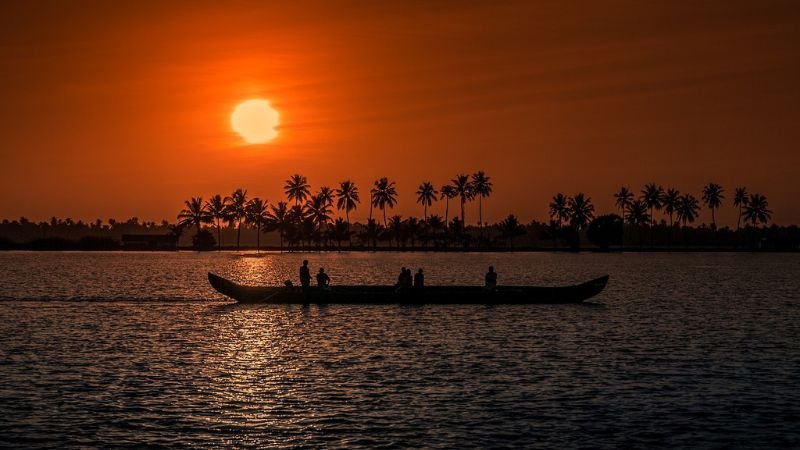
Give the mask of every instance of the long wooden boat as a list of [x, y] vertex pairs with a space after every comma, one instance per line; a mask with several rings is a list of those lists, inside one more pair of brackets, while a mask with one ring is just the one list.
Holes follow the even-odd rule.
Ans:
[[351, 286], [332, 286], [328, 289], [310, 288], [305, 291], [298, 287], [262, 287], [242, 285], [208, 272], [208, 279], [214, 289], [240, 303], [291, 304], [385, 304], [389, 303], [402, 304], [558, 304], [579, 303], [600, 293], [605, 287], [609, 279], [607, 275], [576, 285], [556, 287], [514, 286], [500, 286], [493, 290], [488, 290], [475, 286], [427, 286], [421, 289], [410, 289], [398, 291], [394, 286], [369, 285]]

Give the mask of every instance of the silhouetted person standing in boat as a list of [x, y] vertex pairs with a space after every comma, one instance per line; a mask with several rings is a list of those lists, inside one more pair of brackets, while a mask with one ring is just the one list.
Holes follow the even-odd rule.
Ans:
[[488, 271], [485, 276], [485, 288], [494, 290], [497, 286], [497, 274], [494, 270], [494, 266], [489, 266]]
[[320, 268], [318, 273], [316, 277], [318, 287], [321, 289], [326, 290], [330, 287], [330, 277], [324, 272], [324, 268]]
[[302, 265], [299, 270], [299, 276], [301, 285], [303, 290], [307, 291], [310, 286], [311, 278], [310, 271], [308, 267], [308, 260], [304, 260]]
[[423, 270], [421, 267], [415, 275], [414, 274], [413, 287], [417, 290], [421, 290], [424, 286], [424, 277]]

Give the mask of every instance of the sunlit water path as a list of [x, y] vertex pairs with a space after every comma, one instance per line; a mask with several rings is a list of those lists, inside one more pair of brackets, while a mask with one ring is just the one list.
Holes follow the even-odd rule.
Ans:
[[[182, 253], [0, 253], [0, 446], [88, 447], [108, 445], [233, 446], [339, 446], [372, 448], [382, 446], [618, 447], [622, 446], [767, 447], [800, 446], [800, 256], [789, 254], [366, 254], [272, 254], [262, 256]], [[548, 306], [239, 306], [228, 304], [208, 287], [204, 275], [210, 270], [250, 284], [276, 284], [292, 277], [303, 257], [331, 272], [334, 283], [392, 283], [400, 266], [424, 267], [430, 284], [479, 284], [486, 266], [494, 263], [504, 284], [569, 284], [609, 273], [609, 288], [587, 306]]]

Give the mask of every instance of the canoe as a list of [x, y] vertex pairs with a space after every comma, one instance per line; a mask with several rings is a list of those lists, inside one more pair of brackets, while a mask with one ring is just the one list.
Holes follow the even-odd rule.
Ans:
[[315, 287], [309, 288], [305, 293], [300, 287], [263, 287], [242, 285], [209, 272], [208, 277], [211, 286], [220, 293], [240, 303], [289, 304], [386, 304], [390, 303], [401, 304], [560, 304], [579, 303], [600, 293], [605, 287], [609, 279], [607, 275], [576, 285], [556, 287], [516, 286], [500, 286], [493, 290], [489, 290], [476, 286], [427, 286], [419, 290], [415, 289], [397, 291], [394, 286], [368, 285], [351, 286], [343, 285], [336, 285], [324, 290]]

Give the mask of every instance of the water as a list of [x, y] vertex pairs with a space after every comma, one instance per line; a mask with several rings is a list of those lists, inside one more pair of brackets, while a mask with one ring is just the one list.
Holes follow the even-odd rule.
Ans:
[[[800, 447], [800, 255], [786, 254], [317, 254], [250, 257], [233, 254], [157, 253], [0, 253], [0, 447], [172, 446], [207, 447], [494, 447]], [[496, 265], [504, 284], [568, 284], [607, 273], [612, 276], [607, 290], [588, 305], [509, 306], [234, 306], [210, 290], [204, 276], [208, 270], [251, 283], [279, 283], [293, 275], [303, 256], [331, 271], [334, 283], [392, 283], [399, 266], [426, 267], [427, 283], [478, 283], [487, 264]]]

